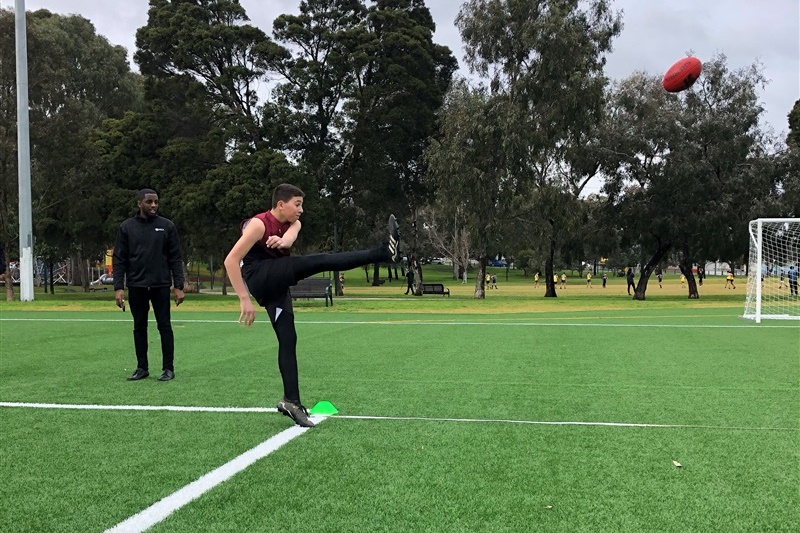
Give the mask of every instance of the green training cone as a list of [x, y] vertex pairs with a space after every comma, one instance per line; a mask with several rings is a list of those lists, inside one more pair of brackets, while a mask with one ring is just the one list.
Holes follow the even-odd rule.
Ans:
[[328, 401], [318, 401], [309, 411], [309, 415], [334, 415], [338, 413], [338, 411], [332, 403]]

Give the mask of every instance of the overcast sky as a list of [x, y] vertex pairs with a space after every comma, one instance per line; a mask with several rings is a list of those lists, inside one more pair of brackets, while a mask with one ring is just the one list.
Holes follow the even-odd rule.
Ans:
[[[623, 12], [624, 29], [614, 43], [614, 50], [608, 59], [606, 74], [613, 79], [623, 79], [638, 69], [660, 76], [673, 63], [690, 51], [702, 61], [720, 52], [726, 53], [730, 69], [743, 68], [759, 60], [770, 83], [760, 96], [767, 112], [763, 121], [778, 133], [788, 131], [787, 114], [800, 96], [800, 0], [673, 0], [666, 2], [658, 0], [614, 0], [614, 8]], [[121, 45], [128, 49], [132, 67], [137, 68], [132, 61], [136, 29], [147, 23], [148, 0], [25, 0], [26, 10], [44, 9], [63, 14], [80, 14], [91, 21], [99, 34], [106, 36], [111, 43]], [[453, 22], [462, 4], [459, 0], [426, 0], [437, 27], [435, 37], [436, 42], [450, 47], [466, 75], [461, 39]], [[272, 21], [280, 14], [297, 12], [300, 0], [240, 0], [253, 24], [271, 36]], [[1, 7], [14, 9], [14, 0], [0, 0]]]

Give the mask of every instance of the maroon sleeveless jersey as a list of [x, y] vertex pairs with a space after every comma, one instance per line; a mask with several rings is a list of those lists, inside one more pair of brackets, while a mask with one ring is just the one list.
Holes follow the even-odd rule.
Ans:
[[[252, 217], [260, 220], [264, 223], [265, 229], [263, 237], [257, 242], [253, 246], [245, 256], [244, 261], [269, 259], [278, 258], [290, 255], [290, 249], [285, 249], [271, 248], [267, 247], [266, 242], [270, 236], [275, 235], [282, 237], [291, 224], [287, 222], [282, 223], [275, 218], [270, 211], [267, 211], [256, 215]], [[243, 228], [247, 221], [242, 222], [242, 230]]]

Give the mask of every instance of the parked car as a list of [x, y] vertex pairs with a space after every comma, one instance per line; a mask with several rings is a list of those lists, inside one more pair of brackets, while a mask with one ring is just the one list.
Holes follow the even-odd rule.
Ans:
[[491, 261], [490, 261], [489, 265], [493, 267], [506, 267], [508, 263], [504, 260], [493, 260]]

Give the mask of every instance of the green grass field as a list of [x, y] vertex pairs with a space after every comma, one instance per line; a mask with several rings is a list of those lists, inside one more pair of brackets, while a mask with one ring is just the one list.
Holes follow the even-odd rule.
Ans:
[[[633, 302], [625, 295], [624, 280], [613, 279], [606, 290], [575, 281], [555, 299], [547, 299], [517, 272], [480, 302], [471, 298], [472, 287], [448, 281], [446, 268], [431, 269], [426, 281], [446, 281], [454, 296], [403, 297], [404, 283], [371, 288], [357, 271], [347, 275], [346, 296], [327, 309], [321, 301], [296, 303], [301, 389], [305, 405], [329, 399], [340, 411], [177, 510], [149, 530], [158, 532], [527, 531], [799, 531], [800, 498], [800, 329], [796, 322], [752, 322], [741, 319], [745, 288], [723, 291], [724, 280], [707, 280], [699, 301], [688, 301], [675, 278], [649, 289], [646, 302]], [[194, 412], [14, 407], [1, 407], [0, 532], [105, 531], [287, 429], [292, 422], [275, 412]], [[252, 329], [237, 326], [238, 308], [235, 297], [193, 295], [172, 314], [176, 340], [176, 380], [126, 382], [134, 367], [130, 314], [115, 310], [111, 293], [38, 295], [35, 302], [0, 302], [0, 402], [121, 406], [273, 407], [282, 394], [274, 336], [263, 311]], [[150, 363], [154, 375], [161, 364], [158, 335], [152, 323]]]

